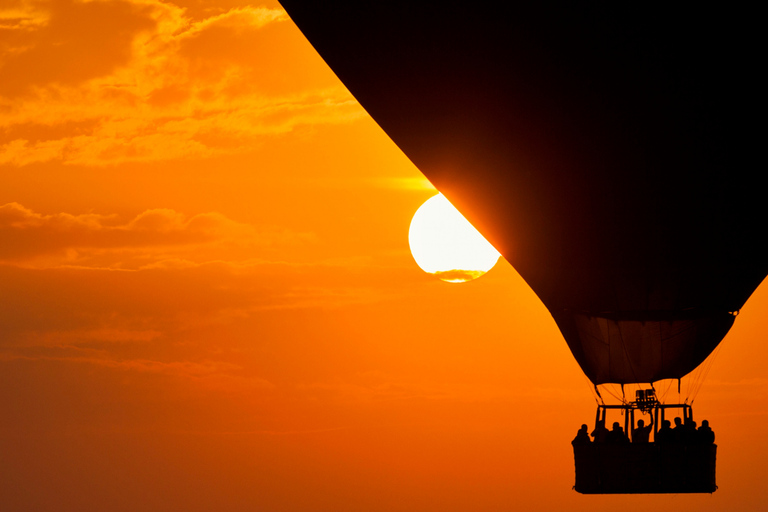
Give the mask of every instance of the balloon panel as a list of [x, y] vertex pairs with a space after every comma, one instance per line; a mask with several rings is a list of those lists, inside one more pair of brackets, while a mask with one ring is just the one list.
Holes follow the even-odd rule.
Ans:
[[715, 348], [733, 324], [734, 316], [727, 313], [710, 314], [696, 318], [681, 318], [649, 319], [647, 315], [638, 315], [643, 319], [610, 318], [570, 312], [556, 311], [553, 315], [568, 342], [575, 357], [589, 379], [595, 384], [653, 382], [685, 375], [698, 366]]
[[[758, 73], [757, 17], [736, 9], [667, 5], [661, 8], [626, 3], [554, 6], [538, 2], [505, 4], [491, 8], [450, 1], [429, 5], [403, 1], [371, 2], [283, 0], [285, 9], [352, 93], [413, 162], [514, 266], [553, 314], [577, 360], [590, 378], [625, 383], [626, 373], [595, 369], [604, 358], [598, 349], [582, 343], [583, 332], [598, 332], [571, 314], [604, 319], [630, 312], [641, 323], [661, 315], [688, 323], [692, 310], [699, 319], [686, 345], [689, 362], [637, 373], [645, 376], [683, 376], [721, 341], [732, 321], [722, 315], [740, 309], [768, 272], [768, 245], [760, 239], [768, 218], [754, 172], [763, 160], [757, 135], [758, 106], [764, 80]], [[626, 338], [626, 352], [639, 353], [637, 366], [654, 359], [656, 350], [646, 334]], [[597, 350], [592, 359], [579, 355]], [[660, 337], [661, 345], [677, 343]]]

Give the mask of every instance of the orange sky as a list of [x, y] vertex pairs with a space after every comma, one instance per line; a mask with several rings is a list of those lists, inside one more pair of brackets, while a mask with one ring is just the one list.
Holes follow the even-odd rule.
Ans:
[[722, 346], [695, 404], [697, 419], [708, 418], [718, 437], [718, 491], [710, 496], [582, 496], [574, 492], [571, 441], [579, 425], [594, 418], [594, 397], [548, 312], [505, 261], [480, 280], [460, 285], [444, 283], [419, 271], [408, 250], [407, 228], [415, 209], [435, 191], [345, 90], [275, 2], [125, 0], [4, 0], [0, 7], [0, 507], [4, 511], [255, 511], [761, 510], [768, 497], [768, 439], [768, 371], [765, 367], [768, 287], [757, 289]]

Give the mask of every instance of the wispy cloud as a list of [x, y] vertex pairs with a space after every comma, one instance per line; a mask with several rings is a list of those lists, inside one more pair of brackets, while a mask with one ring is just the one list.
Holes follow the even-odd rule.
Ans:
[[[164, 345], [205, 336], [216, 339], [218, 331], [232, 325], [291, 311], [325, 311], [350, 306], [395, 300], [412, 287], [401, 269], [370, 269], [370, 275], [360, 278], [358, 269], [325, 264], [297, 265], [254, 261], [237, 263], [219, 262], [166, 266], [137, 270], [116, 270], [80, 267], [32, 268], [0, 265], [0, 279], [3, 283], [4, 297], [0, 315], [1, 347], [76, 347], [100, 350], [106, 347]], [[249, 327], [259, 333], [258, 325]]]
[[119, 371], [161, 375], [194, 381], [200, 385], [213, 389], [266, 390], [274, 388], [274, 384], [264, 379], [251, 376], [242, 376], [242, 366], [223, 361], [162, 361], [147, 359], [118, 359], [106, 356], [98, 357], [71, 356], [67, 357], [39, 356], [24, 356], [0, 352], [0, 360], [5, 362], [22, 360], [33, 361], [47, 361], [68, 364], [91, 365]]
[[[0, 262], [39, 266], [73, 265], [127, 268], [158, 266], [162, 261], [167, 266], [179, 266], [172, 261], [184, 261], [180, 256], [191, 257], [191, 247], [196, 247], [195, 256], [204, 260], [231, 254], [233, 244], [254, 248], [277, 244], [287, 246], [312, 242], [312, 235], [282, 231], [259, 231], [253, 226], [234, 221], [219, 213], [211, 212], [188, 216], [170, 209], [154, 209], [145, 211], [130, 220], [120, 219], [116, 215], [55, 213], [43, 215], [14, 202], [0, 206]], [[216, 245], [225, 243], [230, 245], [217, 252]]]

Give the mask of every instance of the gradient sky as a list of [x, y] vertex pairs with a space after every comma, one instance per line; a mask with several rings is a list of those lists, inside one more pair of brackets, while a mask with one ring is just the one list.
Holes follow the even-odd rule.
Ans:
[[708, 419], [718, 436], [718, 492], [701, 496], [583, 496], [575, 493], [571, 441], [581, 423], [594, 421], [595, 398], [548, 312], [514, 270], [503, 260], [486, 276], [466, 284], [447, 284], [420, 271], [408, 251], [408, 224], [417, 207], [436, 192], [340, 84], [276, 2], [120, 0], [4, 0], [0, 6], [0, 508], [4, 511], [535, 511], [762, 510], [768, 500], [768, 451], [767, 286], [761, 287], [748, 302], [720, 348], [694, 404], [696, 419]]

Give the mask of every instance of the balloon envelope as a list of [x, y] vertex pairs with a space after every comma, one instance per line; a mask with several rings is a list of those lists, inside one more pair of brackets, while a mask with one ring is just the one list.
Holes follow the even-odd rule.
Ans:
[[287, 12], [360, 103], [414, 163], [516, 268], [549, 309], [582, 369], [594, 383], [630, 383], [682, 377], [700, 364], [728, 332], [738, 311], [768, 272], [767, 244], [762, 240], [767, 213], [756, 173], [763, 159], [757, 137], [758, 99], [764, 89], [759, 66], [757, 17], [736, 8], [672, 5], [657, 7], [630, 3], [550, 5], [536, 2], [491, 7], [449, 1], [426, 5], [409, 1], [374, 2], [281, 0]]

